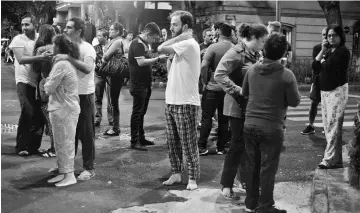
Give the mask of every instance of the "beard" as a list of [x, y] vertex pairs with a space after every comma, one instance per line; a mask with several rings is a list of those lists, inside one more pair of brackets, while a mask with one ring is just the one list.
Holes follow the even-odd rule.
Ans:
[[183, 33], [182, 27], [178, 32], [172, 31], [172, 36], [173, 38], [178, 36]]

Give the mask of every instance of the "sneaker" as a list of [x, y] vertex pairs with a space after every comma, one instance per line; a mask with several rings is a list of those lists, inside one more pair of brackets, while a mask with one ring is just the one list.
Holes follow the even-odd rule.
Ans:
[[199, 155], [202, 156], [207, 155], [208, 151], [207, 149], [199, 148]]
[[315, 128], [311, 125], [309, 125], [300, 133], [304, 135], [314, 134], [315, 132]]
[[257, 213], [287, 213], [287, 211], [285, 210], [280, 209], [276, 207], [273, 206], [271, 207], [270, 208], [265, 210], [257, 211]]
[[250, 213], [255, 213], [255, 209], [249, 209], [245, 207], [245, 212]]
[[226, 154], [226, 150], [216, 150], [216, 151], [218, 155], [222, 155]]
[[199, 123], [197, 127], [197, 130], [201, 130], [201, 123]]
[[231, 190], [229, 194], [225, 194], [221, 188], [221, 192], [220, 192], [223, 196], [224, 198], [232, 200], [240, 200], [240, 197], [238, 196]]

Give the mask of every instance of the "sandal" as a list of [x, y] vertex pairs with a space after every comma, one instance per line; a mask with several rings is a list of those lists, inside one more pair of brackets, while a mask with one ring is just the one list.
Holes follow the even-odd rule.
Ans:
[[24, 150], [19, 152], [18, 151], [18, 155], [24, 157], [30, 156], [30, 153], [28, 151]]
[[104, 134], [104, 135], [111, 136], [119, 136], [120, 132], [121, 131], [115, 131], [117, 132], [113, 131], [115, 130], [109, 129], [105, 131]]
[[78, 180], [82, 181], [89, 180], [96, 175], [95, 174], [93, 171], [89, 171], [85, 170], [77, 177], [77, 181]]
[[41, 156], [47, 158], [56, 157], [56, 155], [55, 150], [50, 148], [51, 149], [49, 149], [45, 152], [41, 154]]

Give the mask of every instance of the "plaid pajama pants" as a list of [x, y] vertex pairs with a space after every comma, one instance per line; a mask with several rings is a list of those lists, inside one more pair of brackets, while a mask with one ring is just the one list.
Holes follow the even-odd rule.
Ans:
[[184, 171], [183, 164], [183, 152], [185, 155], [188, 167], [189, 175], [189, 179], [193, 180], [197, 180], [200, 178], [200, 174], [199, 153], [197, 143], [196, 121], [198, 106], [192, 105], [176, 105], [166, 104], [165, 109], [166, 124], [167, 136], [167, 143], [169, 151], [169, 156], [172, 169], [172, 174], [181, 173]]

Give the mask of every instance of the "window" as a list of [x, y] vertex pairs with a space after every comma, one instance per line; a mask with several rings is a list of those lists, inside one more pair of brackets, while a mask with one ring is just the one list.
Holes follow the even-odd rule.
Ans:
[[155, 9], [155, 2], [145, 2], [145, 9]]
[[158, 2], [158, 9], [165, 10], [172, 10], [172, 7], [169, 2]]

